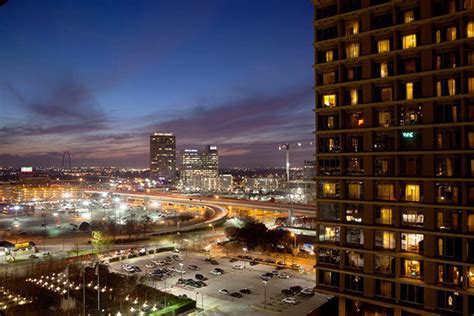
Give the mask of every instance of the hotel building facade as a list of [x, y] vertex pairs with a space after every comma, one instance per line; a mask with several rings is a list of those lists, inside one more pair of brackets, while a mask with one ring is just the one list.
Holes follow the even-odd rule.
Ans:
[[474, 315], [474, 0], [313, 0], [315, 15], [314, 25], [315, 75], [317, 227], [316, 267], [317, 291], [339, 297], [339, 315]]

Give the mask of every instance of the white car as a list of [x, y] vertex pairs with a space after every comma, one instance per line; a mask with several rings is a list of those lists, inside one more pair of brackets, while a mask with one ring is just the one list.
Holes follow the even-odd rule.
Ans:
[[288, 274], [284, 273], [278, 273], [277, 276], [279, 279], [288, 279], [290, 276]]
[[295, 305], [297, 302], [295, 298], [291, 297], [286, 297], [288, 298], [284, 298], [282, 301], [283, 303]]
[[218, 292], [221, 294], [228, 295], [231, 293], [226, 289], [220, 289]]
[[234, 266], [233, 264], [233, 269], [237, 269], [240, 270], [244, 269], [244, 265], [240, 264], [235, 264]]
[[154, 268], [155, 266], [155, 264], [153, 263], [148, 263], [150, 264], [146, 264], [145, 267], [148, 268]]
[[309, 295], [314, 295], [314, 290], [311, 288], [306, 288], [302, 290], [301, 293], [302, 295], [306, 295], [311, 296]]
[[199, 267], [195, 265], [190, 265], [189, 264], [188, 269], [196, 271], [200, 270], [199, 269]]
[[211, 273], [211, 274], [216, 275], [221, 275], [224, 274], [220, 271], [216, 270], [212, 270]]

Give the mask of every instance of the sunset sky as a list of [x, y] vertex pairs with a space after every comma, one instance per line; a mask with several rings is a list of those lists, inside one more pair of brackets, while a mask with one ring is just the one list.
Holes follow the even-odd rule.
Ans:
[[284, 166], [284, 154], [278, 151], [278, 144], [303, 142], [303, 146], [292, 154], [292, 165], [301, 165], [303, 160], [312, 158], [314, 148], [309, 145], [313, 138], [314, 123], [313, 106], [313, 51], [312, 6], [309, 0], [297, 1], [293, 0], [139, 1], [96, 0], [92, 1], [65, 1], [12, 0], [0, 8], [0, 157], [0, 165], [60, 165], [63, 151], [70, 151], [74, 165], [110, 165], [132, 167], [147, 167], [149, 134], [155, 131], [175, 132], [179, 149], [204, 147], [207, 143], [219, 146], [222, 167], [239, 166]]

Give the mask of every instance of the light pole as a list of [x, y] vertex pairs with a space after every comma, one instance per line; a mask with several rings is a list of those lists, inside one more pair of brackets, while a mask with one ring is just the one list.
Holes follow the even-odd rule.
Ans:
[[215, 229], [213, 224], [211, 223], [209, 223], [208, 226], [212, 228], [213, 234], [215, 234]]
[[267, 285], [267, 281], [264, 280], [263, 282], [264, 284], [264, 308], [267, 309], [267, 295], [266, 291]]

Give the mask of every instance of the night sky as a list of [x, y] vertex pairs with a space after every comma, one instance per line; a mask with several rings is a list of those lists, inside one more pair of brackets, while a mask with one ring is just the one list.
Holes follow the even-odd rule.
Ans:
[[310, 0], [249, 0], [183, 1], [54, 0], [10, 0], [0, 11], [0, 165], [60, 165], [63, 151], [70, 150], [74, 165], [144, 167], [148, 166], [149, 134], [155, 131], [171, 131], [177, 135], [178, 149], [202, 147], [208, 143], [219, 146], [222, 167], [284, 166], [284, 154], [278, 151], [278, 143], [305, 142], [304, 146], [292, 153], [292, 165], [301, 165], [304, 159], [312, 159], [313, 149], [309, 144], [313, 137], [314, 124], [313, 105], [313, 53], [312, 6]]

